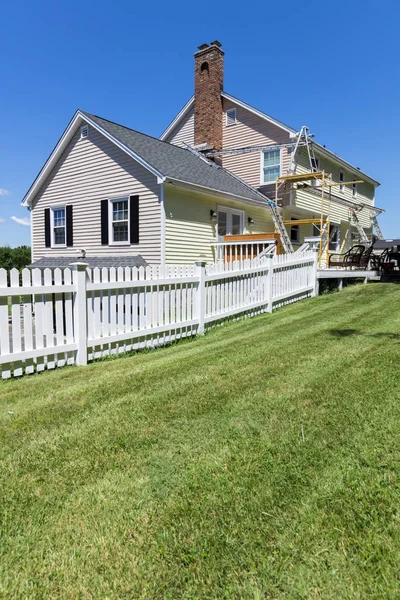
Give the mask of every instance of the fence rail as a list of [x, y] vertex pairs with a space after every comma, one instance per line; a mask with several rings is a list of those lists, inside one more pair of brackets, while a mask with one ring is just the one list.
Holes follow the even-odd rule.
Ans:
[[199, 334], [212, 324], [233, 316], [243, 314], [251, 315], [271, 311], [281, 305], [315, 295], [316, 285], [316, 253], [312, 251], [276, 256], [270, 254], [263, 257], [205, 265], [202, 261], [192, 265], [90, 269], [85, 265], [76, 263], [65, 269], [24, 269], [21, 276], [17, 270], [7, 272], [0, 268], [0, 372], [3, 379], [71, 364], [85, 365], [89, 361], [112, 354], [123, 353], [132, 350], [163, 345], [180, 338]]

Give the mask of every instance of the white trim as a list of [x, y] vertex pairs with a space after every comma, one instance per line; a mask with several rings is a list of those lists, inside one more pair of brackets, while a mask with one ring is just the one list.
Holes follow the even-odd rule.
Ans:
[[[89, 126], [88, 124], [84, 124], [80, 126], [80, 140], [89, 138]], [[86, 128], [86, 135], [84, 135], [84, 131]]]
[[46, 178], [50, 173], [60, 156], [65, 149], [77, 130], [81, 123], [85, 121], [107, 138], [123, 151], [153, 174], [161, 181], [165, 180], [164, 175], [150, 165], [134, 152], [128, 148], [121, 142], [115, 138], [96, 123], [85, 114], [78, 110], [73, 117], [64, 132], [54, 149], [26, 194], [22, 201], [22, 206], [29, 206]]
[[216, 233], [216, 239], [220, 242], [219, 238], [224, 236], [218, 236], [218, 216], [220, 212], [225, 212], [227, 215], [227, 232], [225, 235], [234, 235], [228, 232], [229, 229], [232, 230], [232, 214], [239, 214], [241, 221], [241, 235], [245, 233], [246, 227], [245, 211], [241, 209], [238, 209], [221, 205], [217, 205], [217, 210]]
[[279, 121], [275, 119], [269, 115], [258, 110], [244, 102], [230, 95], [223, 91], [220, 95], [224, 98], [236, 104], [241, 107], [271, 123], [284, 130], [290, 133], [297, 134], [296, 130], [295, 130]]
[[178, 114], [171, 122], [168, 126], [160, 136], [159, 139], [164, 141], [166, 137], [172, 132], [175, 127], [179, 122], [186, 114], [190, 109], [194, 103], [194, 95], [193, 95], [184, 106]]
[[[272, 181], [268, 182], [264, 182], [264, 153], [267, 152], [272, 152], [277, 150], [263, 150], [261, 151], [260, 152], [260, 186], [262, 186], [275, 185], [276, 179]], [[283, 160], [282, 149], [279, 149], [280, 156], [279, 163], [279, 175], [277, 176], [281, 176], [283, 168]]]
[[[298, 225], [290, 225], [290, 231], [289, 235], [291, 242], [297, 244], [301, 243], [301, 237], [300, 228], [300, 224]], [[291, 233], [292, 227], [297, 227], [297, 231], [298, 235], [296, 240], [293, 240], [291, 236]], [[291, 214], [290, 216], [290, 220], [301, 220], [301, 218], [302, 217]]]
[[166, 255], [166, 219], [165, 204], [164, 183], [160, 183], [160, 199], [161, 221], [161, 265], [165, 265]]
[[[267, 121], [292, 135], [296, 135], [298, 133], [296, 130], [247, 104], [230, 95], [225, 92], [222, 92], [220, 97], [224, 98]], [[375, 187], [380, 186], [379, 182], [335, 154], [314, 141], [314, 145], [318, 148], [319, 153], [326, 156], [353, 173], [361, 176]], [[194, 94], [184, 107], [161, 136], [160, 139], [165, 139], [166, 135], [178, 124], [181, 119], [191, 107], [194, 102]]]
[[[227, 109], [225, 113], [226, 120], [225, 121], [226, 127], [230, 127], [237, 124], [237, 120], [236, 107], [228, 109]], [[228, 116], [229, 113], [234, 113], [234, 116]], [[229, 123], [228, 120], [228, 119], [230, 119], [233, 121]]]
[[[346, 181], [345, 177], [346, 177], [345, 171], [342, 169], [340, 169], [339, 172], [339, 184], [341, 181], [345, 182]], [[345, 186], [343, 185], [339, 185], [339, 191], [340, 193], [344, 193], [345, 191]], [[343, 175], [343, 179], [341, 180], [341, 175]], [[375, 197], [373, 201], [374, 203], [375, 199]]]
[[[166, 183], [187, 189], [193, 189], [201, 193], [210, 194], [223, 199], [227, 199], [247, 204], [260, 206], [268, 209], [268, 199], [269, 198], [265, 197], [265, 203], [261, 199], [262, 194], [263, 193], [259, 192], [260, 198], [259, 202], [255, 200], [225, 192], [197, 184], [189, 183], [185, 181], [173, 178], [167, 178]], [[254, 187], [254, 190], [257, 194], [257, 191]]]
[[[121, 196], [108, 198], [108, 215], [109, 241], [108, 246], [131, 246], [130, 239], [130, 195], [126, 196]], [[121, 202], [123, 201], [127, 201], [128, 207], [127, 229], [128, 231], [128, 240], [124, 241], [113, 241], [113, 212], [112, 208], [114, 202]]]
[[[67, 239], [66, 225], [67, 227], [66, 218], [66, 205], [59, 205], [50, 207], [50, 232], [51, 248], [67, 248]], [[64, 225], [65, 239], [65, 243], [61, 244], [55, 244], [54, 227], [54, 210], [64, 210], [64, 219], [65, 223]]]

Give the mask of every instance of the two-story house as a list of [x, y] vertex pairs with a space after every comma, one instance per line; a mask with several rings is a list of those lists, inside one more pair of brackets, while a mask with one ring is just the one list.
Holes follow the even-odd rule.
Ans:
[[[291, 161], [296, 133], [293, 129], [225, 93], [223, 86], [224, 54], [218, 42], [202, 46], [195, 56], [195, 93], [159, 139], [152, 137], [83, 111], [77, 110], [22, 202], [32, 214], [32, 262], [39, 266], [65, 266], [82, 254], [91, 266], [120, 266], [146, 264], [190, 263], [200, 256], [211, 261], [215, 255], [214, 243], [230, 234], [271, 234], [274, 230], [269, 198], [274, 199], [276, 178], [285, 173]], [[337, 231], [331, 237], [332, 248], [349, 244], [351, 232], [351, 205], [363, 208], [358, 214], [360, 223], [370, 234], [376, 181], [314, 142], [315, 168], [329, 170], [337, 183], [361, 178], [364, 183], [337, 187], [332, 195], [331, 220]], [[293, 223], [287, 228], [295, 248], [305, 237], [314, 233], [315, 225], [293, 225], [295, 219], [318, 219], [321, 212], [320, 191], [311, 185], [293, 190], [283, 198], [283, 218]], [[304, 147], [300, 147], [294, 161], [297, 173], [310, 170]]]
[[[319, 235], [320, 223], [303, 222], [313, 220], [330, 219], [330, 246], [331, 251], [344, 250], [359, 240], [359, 231], [356, 227], [354, 214], [368, 238], [372, 233], [373, 217], [384, 211], [374, 207], [375, 189], [379, 182], [316, 142], [312, 141], [313, 153], [311, 164], [306, 147], [300, 146], [293, 158], [298, 131], [228, 94], [224, 89], [224, 54], [218, 42], [214, 42], [209, 45], [204, 44], [195, 55], [195, 93], [159, 138], [177, 145], [211, 149], [206, 155], [219, 159], [225, 168], [282, 206], [282, 215], [284, 222], [289, 222], [288, 230], [294, 249], [303, 243], [305, 236]], [[325, 201], [322, 207], [321, 190], [316, 180], [292, 186], [292, 190], [282, 195], [282, 187], [276, 199], [276, 179], [287, 174], [291, 165], [291, 173], [298, 174], [314, 171], [323, 171], [332, 175], [331, 184], [325, 190]], [[220, 232], [225, 231], [225, 215], [221, 214]], [[295, 225], [295, 220], [299, 220], [301, 224]]]

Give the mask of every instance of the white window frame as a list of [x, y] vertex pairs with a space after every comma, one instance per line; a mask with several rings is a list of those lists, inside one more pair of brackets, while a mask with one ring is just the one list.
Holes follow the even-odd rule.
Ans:
[[[80, 128], [80, 140], [89, 138], [89, 125], [87, 124], [82, 124]], [[86, 135], [83, 134], [84, 130], [86, 130]]]
[[[341, 181], [344, 182], [345, 180], [345, 171], [341, 170], [339, 172], [339, 184]], [[345, 189], [345, 186], [342, 184], [340, 184], [339, 187], [339, 191], [342, 193], [344, 193]], [[342, 176], [342, 179], [341, 178]]]
[[[236, 108], [231, 108], [226, 110], [226, 126], [229, 127], [237, 124], [237, 117]], [[233, 113], [234, 117], [232, 118], [230, 115], [228, 118], [229, 113]], [[233, 122], [229, 122], [228, 123], [229, 119], [233, 119]]]
[[341, 224], [340, 222], [338, 223], [330, 223], [330, 236], [332, 235], [332, 231], [333, 227], [337, 228], [337, 241], [335, 247], [331, 247], [332, 242], [328, 240], [328, 251], [331, 252], [337, 252], [340, 248], [340, 244]]
[[[357, 187], [357, 183], [355, 181], [352, 185], [352, 196], [353, 198], [357, 198], [358, 191]], [[354, 182], [354, 179], [353, 180]]]
[[[109, 229], [109, 246], [130, 246], [130, 196], [121, 196], [119, 197], [113, 197], [108, 199], [109, 209], [109, 217], [108, 221]], [[127, 201], [128, 207], [128, 216], [127, 220], [128, 232], [128, 241], [113, 241], [113, 204], [116, 202], [120, 202], [122, 201]]]
[[[300, 224], [298, 225], [291, 225], [290, 228], [290, 232], [289, 234], [291, 242], [293, 242], [299, 244], [300, 242]], [[293, 226], [294, 227], [297, 227], [297, 240], [293, 240], [291, 235]], [[290, 220], [300, 220], [300, 217], [295, 215], [291, 215], [290, 218]]]
[[[260, 185], [264, 186], [265, 185], [273, 185], [275, 184], [275, 180], [270, 182], [265, 182], [264, 179], [264, 156], [265, 152], [270, 152], [267, 150], [263, 151], [261, 151], [260, 156]], [[280, 177], [282, 172], [282, 151], [283, 150], [279, 149], [279, 173], [278, 177]]]
[[[62, 206], [57, 206], [51, 207], [50, 213], [51, 217], [50, 219], [51, 237], [51, 247], [54, 248], [66, 248], [67, 246], [66, 241], [66, 234], [67, 236], [66, 227], [66, 206], [64, 205], [60, 205]], [[54, 211], [56, 211], [57, 210], [64, 210], [64, 223], [65, 221], [64, 230], [65, 234], [64, 239], [65, 239], [65, 243], [61, 244], [56, 244], [55, 242], [54, 227]]]
[[316, 156], [314, 157], [316, 165], [315, 167], [312, 167], [312, 172], [318, 172], [320, 169], [320, 158]]
[[245, 212], [244, 210], [227, 207], [222, 205], [217, 205], [216, 236], [217, 241], [223, 241], [223, 236], [218, 236], [218, 221], [219, 213], [223, 212], [227, 213], [227, 234], [225, 235], [233, 235], [228, 232], [232, 230], [232, 214], [239, 214], [241, 219], [241, 233], [237, 235], [244, 235], [246, 227], [245, 224]]

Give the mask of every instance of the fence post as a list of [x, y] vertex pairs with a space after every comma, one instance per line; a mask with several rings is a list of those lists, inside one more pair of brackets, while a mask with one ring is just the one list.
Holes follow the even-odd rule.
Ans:
[[198, 329], [198, 334], [200, 335], [204, 333], [204, 328], [205, 312], [206, 308], [205, 303], [205, 269], [206, 261], [201, 258], [195, 261], [196, 269], [196, 275], [199, 279], [198, 287], [196, 293], [195, 314], [195, 318], [199, 320]]
[[78, 345], [76, 357], [76, 364], [82, 366], [87, 365], [87, 312], [86, 289], [86, 280], [87, 278], [86, 269], [89, 265], [86, 263], [78, 262], [69, 264], [73, 271], [73, 280], [76, 287], [73, 299], [73, 312], [74, 338]]
[[273, 289], [272, 285], [273, 271], [273, 259], [274, 255], [268, 253], [265, 257], [266, 261], [267, 259], [268, 268], [266, 280], [266, 294], [267, 308], [267, 312], [272, 313], [273, 307]]
[[314, 297], [319, 295], [319, 289], [318, 268], [318, 257], [319, 249], [315, 247], [311, 249], [314, 254], [314, 262], [312, 270], [312, 275], [314, 279], [313, 284], [313, 290], [310, 297]]

